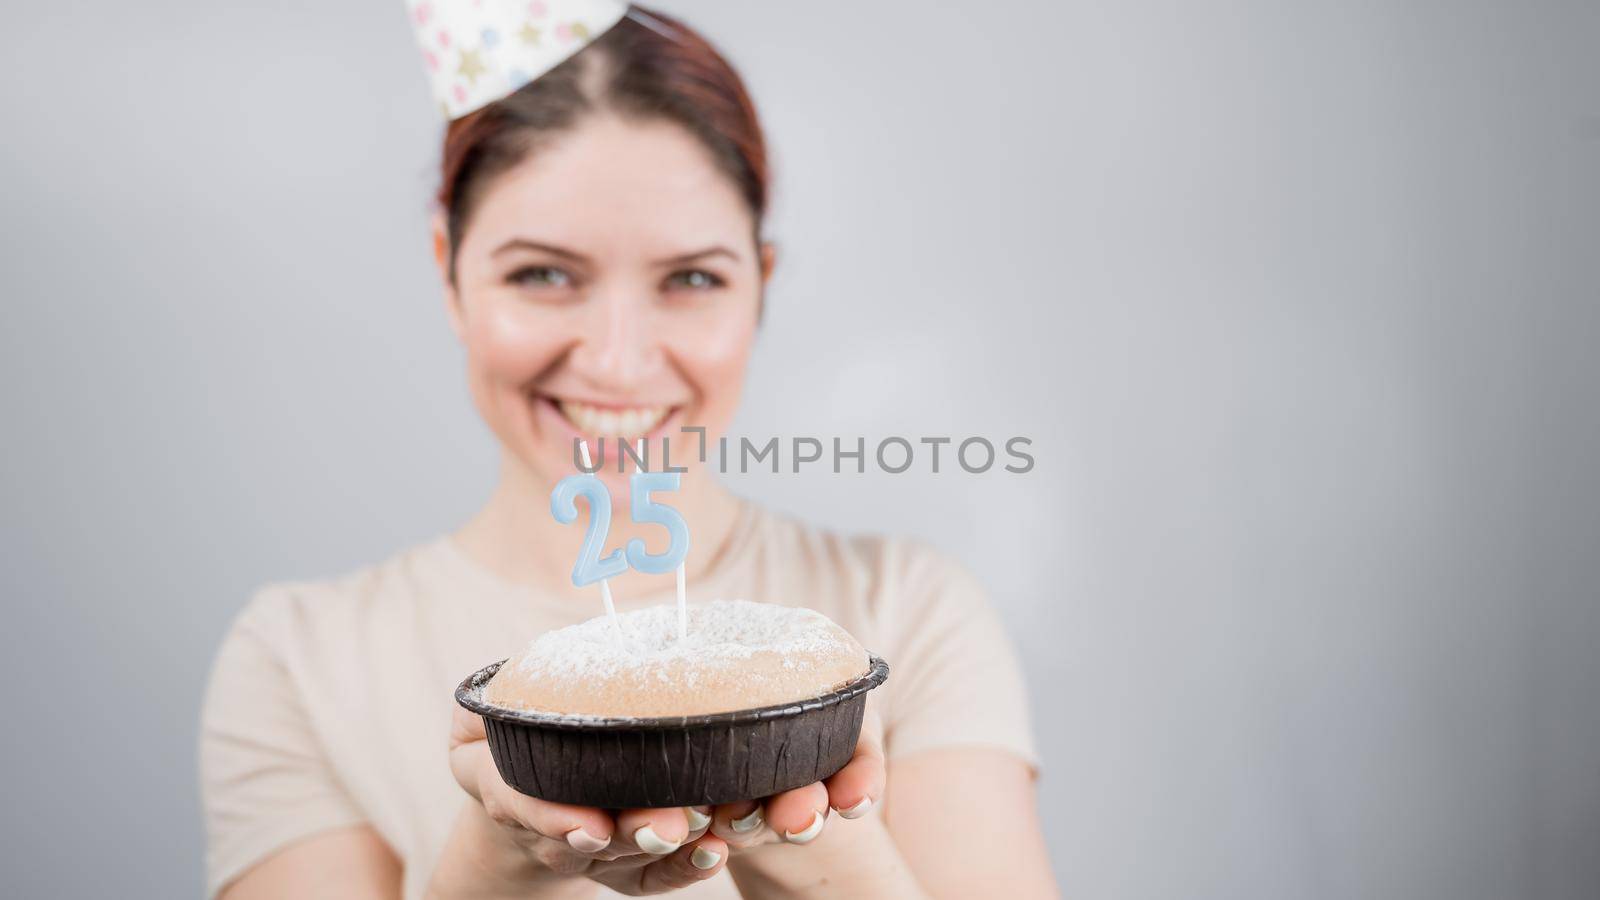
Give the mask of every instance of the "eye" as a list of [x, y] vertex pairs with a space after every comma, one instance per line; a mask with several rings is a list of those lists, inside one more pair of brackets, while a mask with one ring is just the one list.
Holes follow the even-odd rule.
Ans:
[[697, 269], [687, 269], [675, 272], [668, 276], [665, 286], [670, 290], [676, 289], [701, 291], [719, 288], [726, 285], [725, 279], [709, 271]]
[[533, 288], [561, 288], [570, 287], [573, 282], [572, 276], [563, 270], [552, 266], [535, 265], [519, 268], [507, 276], [508, 283]]

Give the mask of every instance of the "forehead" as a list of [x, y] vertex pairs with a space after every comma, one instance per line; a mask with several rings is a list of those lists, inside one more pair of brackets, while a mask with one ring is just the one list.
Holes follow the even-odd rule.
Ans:
[[752, 237], [753, 219], [732, 179], [716, 167], [708, 150], [684, 127], [661, 120], [627, 120], [606, 113], [585, 118], [573, 129], [540, 144], [521, 162], [493, 182], [478, 203], [463, 239], [463, 252], [470, 252], [469, 245], [488, 251], [512, 236], [569, 244], [588, 253], [637, 250], [674, 250], [720, 243], [740, 247]]

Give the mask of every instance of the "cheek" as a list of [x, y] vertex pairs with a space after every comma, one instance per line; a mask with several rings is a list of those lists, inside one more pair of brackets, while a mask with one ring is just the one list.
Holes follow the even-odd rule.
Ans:
[[535, 321], [540, 318], [498, 303], [484, 303], [469, 317], [465, 335], [466, 348], [474, 368], [489, 385], [518, 388], [529, 383], [550, 366], [561, 350], [560, 330], [547, 321]]
[[696, 329], [692, 339], [679, 341], [674, 350], [680, 366], [698, 395], [708, 419], [731, 417], [732, 411], [737, 404], [754, 342], [756, 321], [753, 313], [747, 316], [725, 316], [706, 322]]

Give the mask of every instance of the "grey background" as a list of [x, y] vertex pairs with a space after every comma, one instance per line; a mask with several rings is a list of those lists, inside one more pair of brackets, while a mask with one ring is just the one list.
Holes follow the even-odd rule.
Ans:
[[[747, 434], [1032, 436], [1039, 464], [1031, 475], [748, 476], [735, 489], [834, 526], [924, 535], [963, 560], [988, 583], [1028, 666], [1043, 757], [1042, 825], [1069, 895], [1120, 898], [1576, 898], [1600, 893], [1600, 496], [1596, 340], [1600, 338], [1600, 8], [1592, 3], [705, 3], [669, 3], [725, 46], [751, 82], [775, 144], [782, 265], [738, 430]], [[9, 3], [0, 32], [0, 228], [3, 626], [3, 894], [166, 898], [199, 893], [201, 840], [194, 770], [197, 705], [214, 644], [255, 585], [337, 573], [451, 528], [473, 510], [493, 481], [493, 445], [471, 409], [426, 252], [426, 199], [440, 131], [399, 2], [150, 3]]]

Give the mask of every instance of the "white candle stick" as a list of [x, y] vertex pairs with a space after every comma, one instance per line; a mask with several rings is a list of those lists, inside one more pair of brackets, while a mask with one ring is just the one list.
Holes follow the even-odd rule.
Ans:
[[676, 584], [678, 607], [678, 635], [680, 641], [686, 639], [687, 622], [686, 585], [685, 564], [681, 562], [676, 569]]
[[[681, 642], [686, 638], [687, 626], [686, 582], [685, 563], [680, 562], [676, 569], [677, 619], [677, 628], [678, 638]], [[636, 473], [642, 471], [640, 461], [645, 458], [646, 446], [645, 440], [641, 437], [636, 444], [636, 454], [635, 467]]]
[[[601, 578], [599, 582], [603, 603], [615, 637], [619, 646], [626, 648], [626, 643], [620, 625], [607, 579]], [[586, 440], [580, 440], [579, 446], [584, 470], [594, 470]]]

